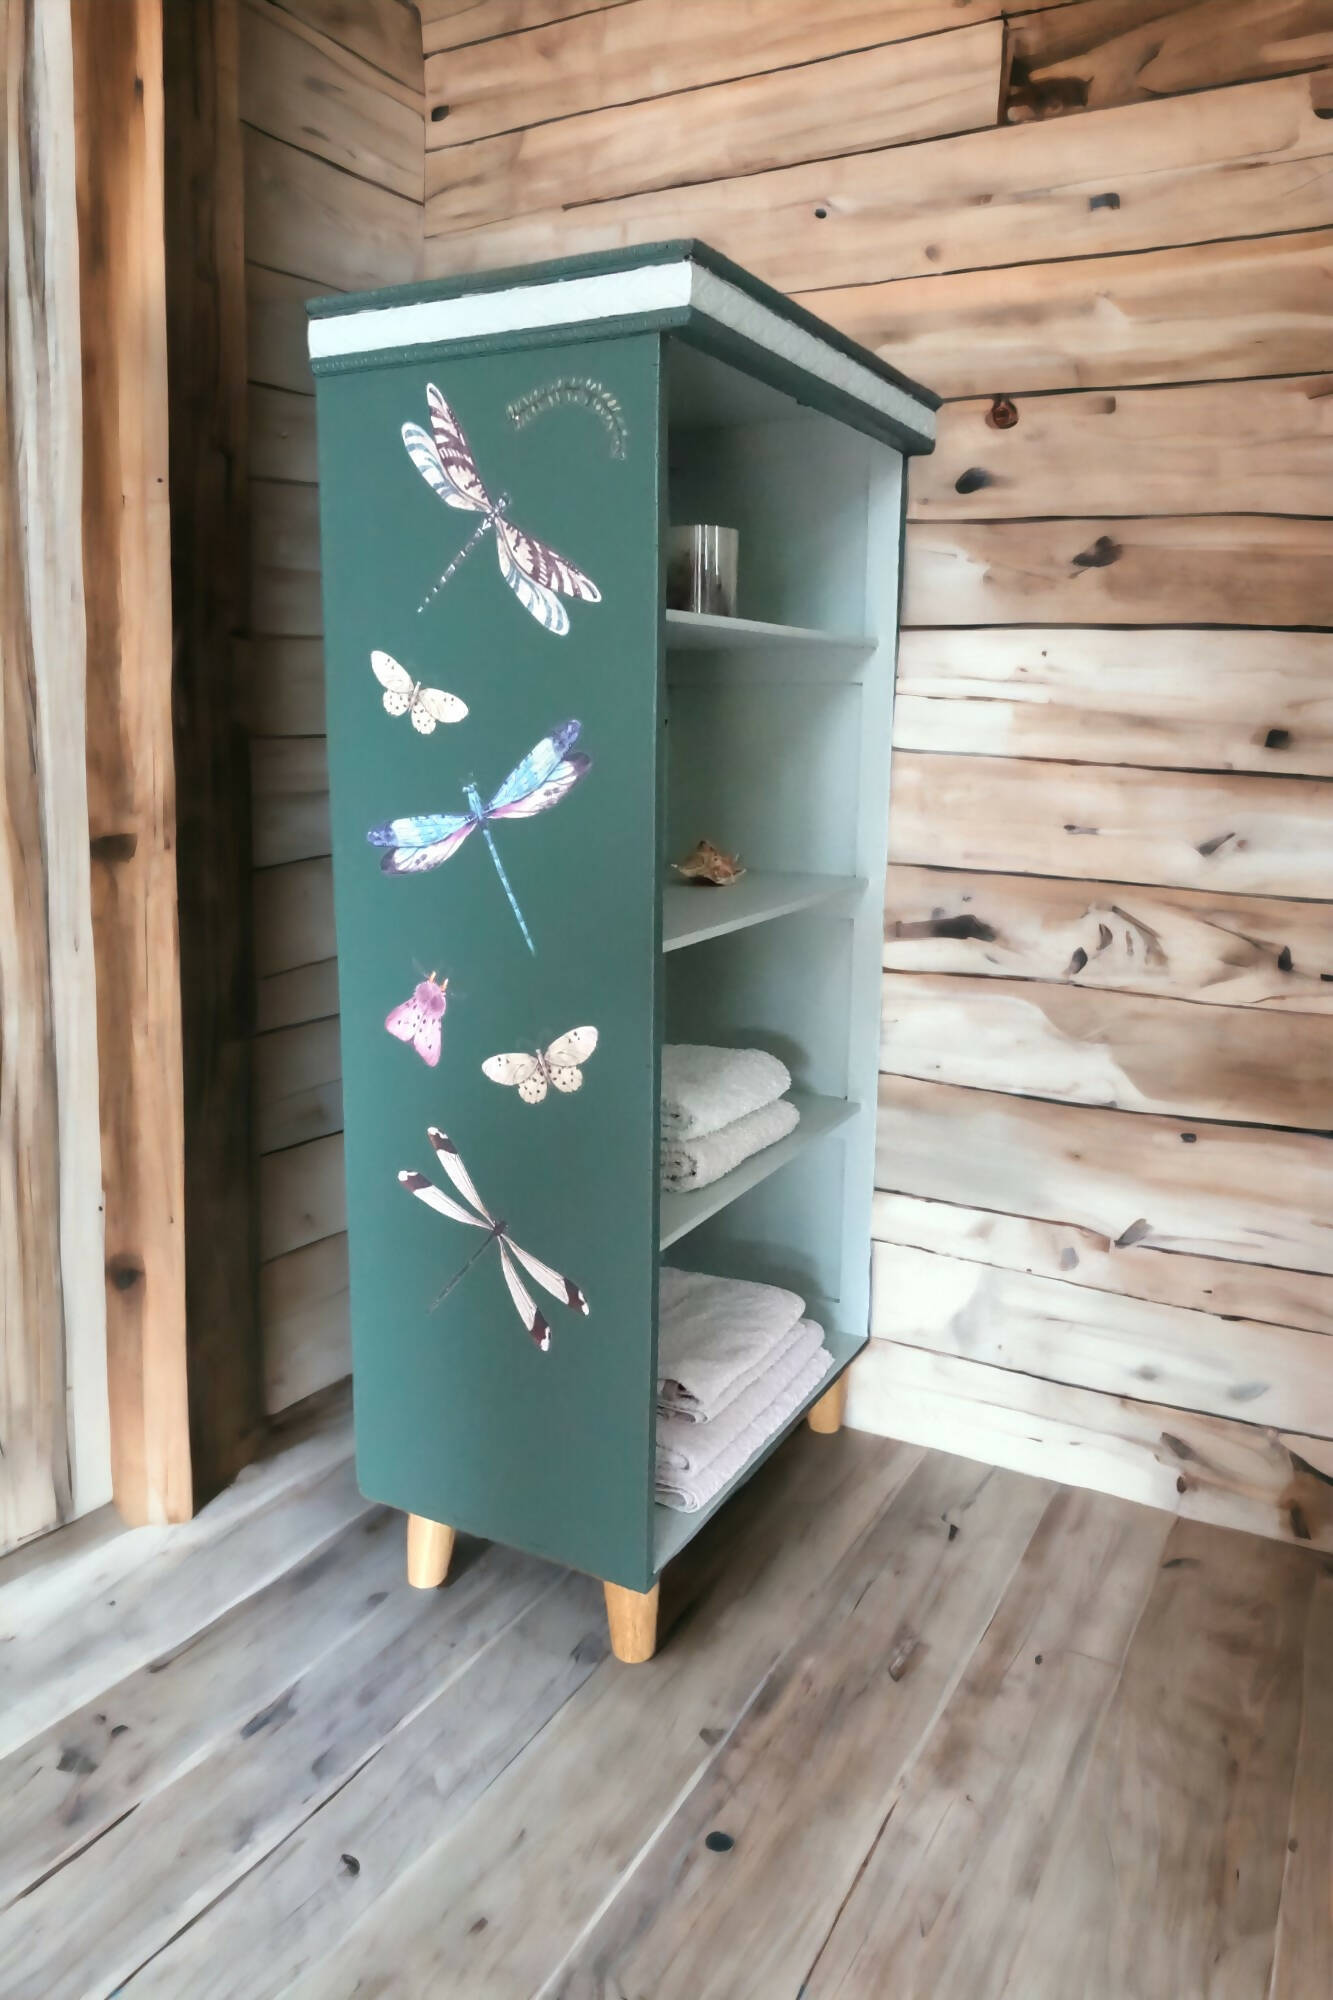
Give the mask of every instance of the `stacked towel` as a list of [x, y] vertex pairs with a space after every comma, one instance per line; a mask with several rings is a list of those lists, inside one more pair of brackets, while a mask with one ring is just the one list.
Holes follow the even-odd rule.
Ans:
[[790, 1101], [779, 1099], [724, 1126], [715, 1132], [686, 1139], [662, 1139], [659, 1150], [661, 1188], [670, 1192], [682, 1192], [709, 1185], [758, 1152], [784, 1138], [799, 1122], [799, 1110]]
[[678, 1139], [703, 1137], [781, 1097], [790, 1088], [791, 1075], [782, 1061], [762, 1050], [717, 1048], [699, 1045], [665, 1045], [662, 1050], [661, 1077], [661, 1129], [664, 1138]]
[[782, 1097], [791, 1084], [790, 1072], [777, 1058], [757, 1048], [737, 1050], [691, 1045], [666, 1045], [662, 1053], [660, 1176], [664, 1191], [681, 1192], [708, 1185], [756, 1153], [786, 1136], [799, 1123], [799, 1111]]
[[792, 1291], [747, 1281], [726, 1279], [663, 1266], [659, 1278], [658, 1410], [700, 1424], [715, 1416], [770, 1365], [804, 1314], [804, 1301]]
[[664, 1268], [660, 1274], [656, 1498], [673, 1509], [693, 1512], [706, 1505], [809, 1399], [832, 1366], [819, 1327], [803, 1318], [804, 1303], [796, 1294], [780, 1288]]
[[[832, 1357], [820, 1345], [789, 1382], [777, 1392], [758, 1417], [726, 1439], [715, 1454], [702, 1468], [693, 1471], [664, 1465], [659, 1457], [654, 1494], [658, 1502], [676, 1511], [696, 1511], [708, 1504], [775, 1435], [812, 1395], [833, 1365]], [[812, 1332], [822, 1341], [821, 1329], [811, 1326]]]

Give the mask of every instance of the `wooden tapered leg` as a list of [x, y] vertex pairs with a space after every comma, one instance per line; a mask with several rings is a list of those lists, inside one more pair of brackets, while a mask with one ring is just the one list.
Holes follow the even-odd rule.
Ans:
[[639, 1664], [652, 1660], [656, 1647], [659, 1587], [656, 1583], [649, 1592], [641, 1593], [606, 1581], [604, 1591], [611, 1647], [616, 1659], [627, 1664]]
[[454, 1547], [455, 1531], [449, 1526], [412, 1514], [407, 1519], [407, 1581], [414, 1588], [431, 1589], [443, 1583], [447, 1575]]
[[845, 1371], [832, 1386], [808, 1411], [807, 1420], [810, 1430], [820, 1434], [836, 1434], [842, 1428], [846, 1396], [847, 1376]]

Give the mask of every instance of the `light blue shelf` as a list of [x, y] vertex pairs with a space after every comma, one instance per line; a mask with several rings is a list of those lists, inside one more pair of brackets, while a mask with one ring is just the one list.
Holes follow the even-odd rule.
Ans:
[[860, 1106], [848, 1100], [791, 1091], [788, 1098], [800, 1110], [800, 1123], [785, 1137], [746, 1160], [728, 1174], [702, 1188], [676, 1193], [662, 1193], [659, 1202], [660, 1248], [667, 1249], [711, 1217], [856, 1116]]

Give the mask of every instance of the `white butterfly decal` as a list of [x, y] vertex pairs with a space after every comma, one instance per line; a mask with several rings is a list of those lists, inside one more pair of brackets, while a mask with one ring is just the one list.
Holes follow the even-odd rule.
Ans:
[[461, 722], [468, 714], [468, 707], [458, 696], [440, 689], [425, 686], [387, 652], [375, 649], [371, 654], [372, 670], [383, 688], [383, 707], [392, 716], [410, 715], [414, 728], [425, 736], [431, 734], [437, 725]]
[[534, 1105], [546, 1099], [549, 1086], [566, 1095], [578, 1091], [583, 1081], [582, 1065], [592, 1056], [598, 1044], [598, 1030], [590, 1025], [572, 1029], [558, 1038], [544, 1051], [496, 1054], [482, 1063], [483, 1073], [495, 1083], [517, 1088], [521, 1101]]

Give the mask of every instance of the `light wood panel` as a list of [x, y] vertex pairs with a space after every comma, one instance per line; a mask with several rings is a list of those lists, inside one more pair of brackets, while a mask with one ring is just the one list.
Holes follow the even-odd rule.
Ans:
[[353, 290], [407, 281], [418, 274], [422, 210], [417, 202], [339, 169], [331, 163], [250, 127], [245, 132], [245, 243], [248, 260], [308, 281], [312, 290]]
[[890, 973], [883, 981], [880, 1063], [882, 1072], [1083, 1104], [1326, 1132], [1333, 1128], [1333, 1070], [1328, 1023], [1321, 1016], [1272, 1014], [1253, 1008], [1197, 1008], [1189, 1002], [1039, 982], [924, 973]]
[[263, 979], [333, 957], [334, 931], [331, 864], [326, 857], [260, 871], [253, 882], [256, 966]]
[[250, 383], [313, 396], [313, 383], [306, 343], [307, 324], [306, 301], [314, 295], [337, 288], [268, 268], [257, 262], [246, 262], [247, 336], [247, 373]]
[[[517, 1768], [493, 1790], [479, 1841], [459, 1827], [397, 1885], [348, 1943], [341, 1970], [353, 1985], [391, 1950], [408, 1989], [531, 1995], [554, 1973], [572, 1996], [596, 1992], [602, 1964], [613, 1988], [674, 2000], [705, 1991], [723, 1963], [731, 1990], [769, 1993], [810, 1961], [867, 1841], [884, 1816], [884, 1798], [957, 1679], [957, 1651], [971, 1651], [1036, 1525], [1047, 1495], [1036, 1485], [1021, 1491], [974, 1468], [943, 1461], [913, 1473], [863, 1538], [822, 1568], [815, 1605], [802, 1603], [810, 1588], [798, 1536], [749, 1572], [744, 1618], [733, 1624], [709, 1591], [692, 1617], [700, 1644], [663, 1647], [652, 1669], [591, 1688], [561, 1716], [538, 1774]], [[737, 1675], [751, 1676], [756, 1655], [768, 1654], [772, 1676], [733, 1737]], [[840, 1643], [819, 1661], [791, 1641], [815, 1614], [837, 1628]], [[768, 1923], [747, 1927], [741, 1955], [727, 1909], [753, 1909], [757, 1881], [764, 1881]], [[780, 1569], [792, 1576], [793, 1592], [776, 1649], [769, 1616]], [[591, 1781], [599, 1808], [570, 1840], [570, 1801]], [[792, 1800], [793, 1825], [818, 1829], [815, 1839], [784, 1838], [784, 1815], [774, 1808], [773, 1784]], [[535, 1876], [523, 1860], [545, 1828], [554, 1865]], [[886, 1654], [918, 1637], [911, 1672], [885, 1673]], [[662, 1728], [644, 1731], [641, 1684], [652, 1678]], [[683, 1702], [693, 1686], [703, 1697], [687, 1736]], [[719, 1857], [703, 1843], [715, 1829], [734, 1843]], [[865, 1738], [838, 1725], [848, 1714], [867, 1717]], [[489, 1919], [484, 1931], [468, 1930], [480, 1899]], [[303, 2000], [329, 1988], [312, 1979]]]
[[1059, 395], [1021, 399], [1007, 428], [997, 427], [990, 397], [953, 404], [940, 412], [936, 451], [913, 466], [909, 497], [912, 516], [919, 519], [1011, 519], [1036, 515], [1248, 513], [1319, 516], [1333, 512], [1333, 377], [1328, 374], [1248, 384], [1241, 392], [1232, 384]]
[[[288, 1565], [179, 1647], [164, 1678], [162, 1661], [148, 1660], [32, 1736], [0, 1762], [7, 1809], [0, 1830], [0, 1908], [17, 1899], [36, 1877], [51, 1871], [137, 1806], [144, 1791], [157, 1791], [210, 1749], [219, 1734], [238, 1732], [316, 1661], [358, 1632], [380, 1595], [401, 1584], [401, 1535], [395, 1515], [360, 1504], [344, 1471], [329, 1493], [328, 1533], [291, 1557]], [[117, 1755], [113, 1729], [136, 1740], [133, 1761]]]
[[1325, 899], [1331, 894], [1327, 858], [1333, 826], [1333, 790], [1323, 781], [1293, 781], [1262, 776], [1156, 772], [986, 757], [902, 754], [895, 760], [890, 849], [902, 862], [1219, 890]]
[[79, 182], [84, 411], [83, 541], [88, 643], [87, 755], [104, 1195], [106, 1330], [114, 1498], [123, 1518], [136, 1524], [187, 1519], [194, 1508], [188, 1374], [182, 975], [179, 947], [165, 256], [163, 50], [160, 0], [136, 0], [113, 15], [84, 7], [73, 11]]
[[329, 854], [330, 836], [326, 742], [323, 737], [252, 738], [251, 751], [254, 814], [252, 851], [258, 869]]
[[303, 1246], [262, 1265], [260, 1275], [260, 1310], [265, 1336], [266, 1408], [280, 1411], [350, 1373], [351, 1361], [346, 1234], [337, 1234]]
[[1012, 67], [1007, 116], [1015, 121], [1162, 97], [1215, 85], [1318, 68], [1333, 58], [1333, 15], [1326, 0], [1131, 0], [1076, 0], [1076, 4], [1015, 17], [1010, 24]]
[[[500, 36], [507, 36], [614, 5], [635, 4], [635, 0], [420, 0], [423, 44], [427, 55]], [[887, 21], [909, 34], [926, 33], [960, 24], [999, 16], [1002, 11], [1000, 0], [963, 0], [948, 8], [923, 4], [921, 0], [890, 0], [888, 4], [859, 16], [854, 9], [843, 10], [850, 25], [848, 45], [861, 39], [855, 23], [862, 17], [876, 27]], [[660, 29], [667, 12], [660, 0], [639, 0], [645, 14], [653, 14]]]
[[1066, 1840], [1102, 1715], [1110, 1705], [1169, 1534], [1167, 1518], [1126, 1503], [1059, 1491], [1048, 1507], [962, 1680], [893, 1797], [893, 1803], [804, 1986], [810, 2000], [890, 1992], [899, 2000], [965, 1993], [977, 2000], [999, 2000], [1018, 1941], [1033, 1882], [1041, 1879]]
[[240, 667], [240, 705], [249, 732], [256, 737], [323, 737], [325, 725], [323, 642], [317, 637], [256, 637], [247, 643]]
[[1051, 1222], [909, 1195], [876, 1192], [872, 1227], [876, 1242], [906, 1246], [1108, 1292], [1221, 1316], [1295, 1326], [1323, 1336], [1333, 1333], [1333, 1280], [1327, 1275], [1169, 1252], [1133, 1241], [1122, 1244], [1094, 1230], [1063, 1222]]
[[262, 1156], [260, 1163], [260, 1251], [264, 1263], [322, 1239], [342, 1233], [346, 1228], [346, 1195], [341, 1132]]
[[[627, 1674], [608, 1658], [596, 1587], [459, 1539], [457, 1582], [422, 1608], [401, 1579], [401, 1529], [358, 1498], [346, 1463], [273, 1479], [311, 1440], [251, 1474], [201, 1519], [163, 1542], [152, 1529], [94, 1546], [70, 1529], [0, 1572], [8, 1642], [0, 1851], [6, 1968], [16, 1993], [123, 1990], [129, 2000], [327, 2000], [395, 1978], [407, 1992], [599, 2000], [608, 1992], [756, 2000], [801, 1987], [812, 1998], [1068, 2000], [1071, 1964], [1097, 2000], [1120, 2000], [1145, 1970], [1145, 1996], [1319, 1994], [1329, 1947], [1327, 1718], [1333, 1624], [1325, 1560], [1090, 1492], [1075, 1493], [852, 1433], [834, 1443], [799, 1434], [667, 1575], [665, 1642], [649, 1675]], [[58, 1604], [75, 1609], [82, 1653], [33, 1641], [35, 1625], [64, 1637]]]
[[1272, 2000], [1296, 2000], [1316, 1986], [1333, 1953], [1333, 1904], [1325, 1891], [1333, 1873], [1333, 1831], [1326, 1804], [1333, 1791], [1333, 1680], [1325, 1664], [1333, 1638], [1333, 1578], [1325, 1568], [1313, 1580], [1302, 1671], [1302, 1710], [1271, 1986]]
[[337, 1016], [276, 1029], [258, 1036], [253, 1044], [257, 1145], [264, 1154], [342, 1129], [341, 1070]]
[[419, 18], [414, 19], [415, 9], [399, 0], [270, 0], [288, 16], [327, 37], [345, 50], [360, 56], [416, 95], [422, 89], [422, 59]]
[[[638, 191], [756, 172], [803, 161], [993, 126], [997, 116], [1004, 28], [998, 19], [943, 35], [934, 34], [665, 96], [539, 124], [428, 155], [425, 229], [431, 236]], [[837, 101], [837, 125], [830, 123], [829, 104]]]
[[424, 28], [428, 147], [453, 148], [482, 136], [759, 74], [1000, 18], [999, 0], [835, 0], [815, 12], [791, 8], [784, 0], [752, 0], [742, 13], [719, 9], [708, 0], [630, 0], [630, 5], [568, 8], [549, 0], [522, 0], [520, 8], [487, 6], [447, 25], [439, 15]]
[[880, 1079], [876, 1187], [1088, 1229], [1117, 1247], [1131, 1245], [1333, 1275], [1333, 1150], [1323, 1138], [1305, 1133], [1195, 1123], [1154, 1115], [1042, 1102], [999, 1093], [886, 1076]]
[[261, 1033], [336, 1014], [338, 1007], [338, 971], [336, 959], [330, 958], [262, 978], [258, 986], [257, 1029]]
[[871, 1334], [899, 1343], [1056, 1382], [1282, 1429], [1297, 1428], [1325, 1439], [1333, 1437], [1333, 1350], [1325, 1333], [1149, 1301], [917, 1248], [876, 1243], [874, 1253]]
[[893, 971], [945, 972], [1054, 981], [1221, 1005], [1324, 1015], [1333, 1012], [1333, 914], [1326, 905], [1180, 890], [902, 865], [890, 869], [886, 886], [884, 966]]
[[306, 301], [317, 293], [394, 283], [419, 275], [424, 151], [421, 32], [414, 11], [390, 0], [362, 8], [341, 0], [282, 0], [281, 8], [246, 0], [242, 16], [242, 89], [246, 134], [246, 228], [252, 556], [250, 633], [239, 681], [239, 706], [251, 735], [258, 1040], [253, 1050], [264, 1255], [259, 1284], [267, 1408], [279, 1409], [342, 1375], [349, 1365], [340, 1157], [341, 1092], [329, 850], [313, 384], [306, 354]]
[[[959, 1654], [971, 1656], [1009, 1587], [1043, 1514], [1049, 1493], [942, 1458], [923, 1466], [844, 1568], [829, 1619], [839, 1638], [818, 1664], [800, 1649], [781, 1664], [761, 1699], [739, 1723], [715, 1769], [669, 1814], [623, 1890], [572, 1952], [564, 1982], [568, 1994], [648, 1992], [669, 2000], [707, 1992], [721, 1962], [735, 1963], [735, 1910], [755, 1907], [761, 1882], [769, 1919], [747, 1931], [743, 1988], [751, 1995], [781, 1991], [793, 1967], [811, 1964], [838, 1915], [847, 1884], [893, 1806], [939, 1712], [955, 1695]], [[721, 1826], [736, 1840], [720, 1870], [706, 1838]], [[910, 1649], [911, 1669], [886, 1672], [886, 1657]], [[793, 1829], [818, 1826], [819, 1840], [793, 1838]], [[780, 1791], [793, 1817], [777, 1808]]]
[[1280, 208], [1286, 230], [1306, 230], [1333, 223], [1333, 187], [1323, 163], [1332, 151], [1324, 80], [1301, 76], [1057, 120], [924, 142], [913, 149], [908, 172], [896, 148], [593, 204], [576, 212], [549, 211], [429, 240], [428, 267], [437, 273], [500, 267], [542, 257], [680, 235], [699, 236], [781, 289], [797, 292], [1052, 259], [1095, 256], [1267, 232]]
[[[559, 1962], [665, 1813], [716, 1758], [715, 1744], [800, 1634], [826, 1614], [829, 1576], [911, 1470], [918, 1455], [852, 1440], [853, 1458], [810, 1442], [761, 1475], [758, 1506], [746, 1494], [699, 1558], [680, 1564], [670, 1616], [688, 1610], [697, 1641], [680, 1637], [644, 1680], [606, 1660], [600, 1606], [585, 1580], [565, 1577], [486, 1655], [475, 1675], [460, 1675], [400, 1726], [326, 1807], [163, 1951], [141, 1993], [225, 2000], [228, 1978], [239, 1977], [252, 2000], [317, 1989], [378, 1925], [381, 1895], [401, 1890], [402, 1931], [394, 1955], [406, 1979], [423, 1957], [444, 1963], [422, 1990], [533, 1993]], [[359, 1862], [357, 1874], [329, 1865], [330, 1839]], [[453, 1627], [452, 1588], [434, 1604], [441, 1634]], [[534, 1875], [527, 1863], [531, 1843], [540, 1844], [552, 1865]], [[645, 1691], [663, 1727], [643, 1729]], [[429, 1890], [438, 1879], [453, 1884], [443, 1897]], [[484, 1552], [473, 1558], [485, 1571], [495, 1558]], [[540, 1740], [540, 1769], [527, 1753]]]
[[[1316, 1567], [1295, 1550], [1276, 1550], [1246, 1535], [1220, 1547], [1194, 1524], [1181, 1524], [1170, 1539], [1126, 1667], [1097, 1738], [1067, 1837], [1033, 1900], [1028, 1935], [1014, 1957], [1011, 1991], [1039, 2000], [1056, 2000], [1068, 1990], [1067, 1969], [1077, 1961], [1085, 2000], [1116, 2000], [1136, 1983], [1143, 1993], [1188, 1991], [1206, 1963], [1216, 1992], [1267, 1994], [1286, 1858], [1281, 1840], [1270, 1835], [1295, 1782], [1300, 1727], [1302, 1654]], [[1110, 1855], [1114, 1858], [1118, 1894], [1111, 1903], [1101, 1894]], [[1222, 1729], [1207, 1718], [1228, 1716]]]
[[978, 625], [1019, 623], [1154, 624], [1208, 623], [1257, 626], [1333, 626], [1333, 524], [1325, 520], [1207, 515], [1148, 520], [1111, 518], [966, 523], [920, 522], [909, 526], [903, 617], [907, 625]]
[[1333, 776], [1333, 635], [1268, 631], [1132, 630], [1036, 628], [910, 630], [901, 635], [894, 746], [911, 750], [990, 754], [1185, 769], [1265, 771], [1292, 776]]
[[242, 158], [237, 100], [238, 28], [235, 0], [209, 0], [196, 8], [166, 7], [164, 18], [169, 367], [178, 857], [185, 1092], [185, 1196], [191, 1421], [196, 1505], [231, 1479], [256, 1451], [262, 1435], [262, 1370], [255, 1300], [257, 1250], [248, 1041], [254, 1018], [254, 967], [249, 919], [250, 817], [246, 746], [235, 712], [235, 639], [246, 627], [246, 399]]
[[419, 203], [423, 187], [423, 104], [420, 92], [392, 82], [351, 51], [266, 1], [243, 0], [245, 59], [241, 72], [240, 115], [250, 126]]
[[1333, 1548], [1333, 1446], [1319, 1439], [1044, 1381], [1006, 1369], [873, 1339], [851, 1372], [848, 1423], [902, 1440], [949, 1434], [965, 1456], [1143, 1502], [1181, 1515], [1285, 1541]]
[[263, 636], [319, 636], [322, 632], [319, 555], [318, 494], [315, 486], [256, 479], [250, 487], [251, 565], [250, 593], [252, 631]]
[[1327, 367], [1326, 297], [1333, 267], [1333, 235], [1322, 231], [1180, 247], [1127, 256], [1109, 255], [803, 292], [798, 300], [942, 395], [956, 397], [1108, 385], [1182, 382], [1306, 372]]
[[[245, 1726], [215, 1740], [207, 1757], [184, 1769], [0, 1916], [0, 1966], [14, 2000], [52, 1991], [58, 1967], [77, 1991], [102, 1976], [120, 1986], [192, 1915], [206, 1907], [338, 1792], [396, 1728], [470, 1668], [484, 1678], [493, 1665], [487, 1650], [550, 1584], [537, 1561], [497, 1550], [489, 1564], [462, 1571], [450, 1593], [451, 1646], [442, 1648], [434, 1598], [410, 1591], [405, 1582], [378, 1597], [365, 1620], [336, 1650], [310, 1662], [287, 1690], [249, 1720], [252, 1733], [264, 1733], [263, 1755], [257, 1758]], [[130, 1867], [130, 1844], [144, 1890], [131, 1898], [115, 1892], [111, 1857]], [[209, 1840], [206, 1830], [220, 1819], [233, 1827], [226, 1843]]]
[[69, 8], [51, 7], [40, 17], [13, 0], [0, 12], [6, 245], [0, 268], [4, 328], [0, 396], [0, 1061], [0, 1441], [0, 1549], [38, 1533], [70, 1512], [74, 1474], [65, 1395], [72, 1381], [81, 1392], [73, 1414], [88, 1417], [87, 1505], [102, 1504], [110, 1489], [106, 1399], [83, 1400], [105, 1346], [100, 1213], [101, 1187], [84, 735], [86, 642], [80, 553], [81, 419], [79, 284]]
[[249, 464], [252, 477], [315, 484], [318, 476], [313, 396], [252, 382], [249, 392]]

